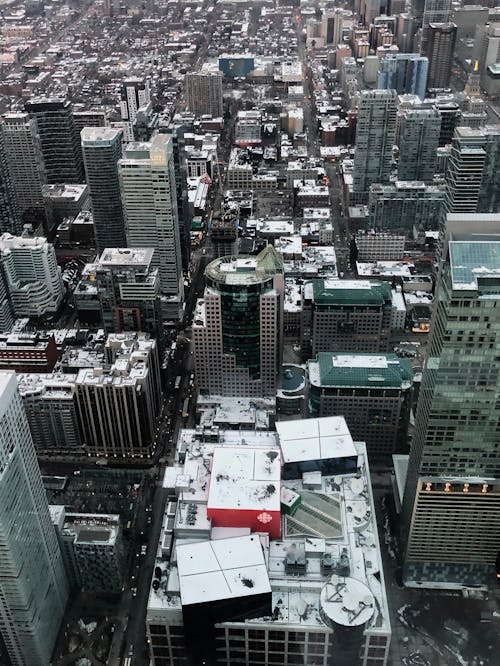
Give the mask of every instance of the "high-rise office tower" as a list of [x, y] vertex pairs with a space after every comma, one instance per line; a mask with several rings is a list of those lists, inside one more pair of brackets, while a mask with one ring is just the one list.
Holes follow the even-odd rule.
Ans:
[[497, 359], [500, 346], [500, 291], [498, 281], [500, 269], [500, 214], [460, 215], [448, 215], [431, 330], [429, 348], [419, 400], [403, 504], [403, 526], [407, 542], [404, 574], [407, 585], [483, 585], [492, 573], [500, 542], [500, 458], [499, 407], [500, 365]]
[[371, 184], [388, 182], [391, 172], [392, 152], [395, 139], [396, 121], [396, 94], [394, 90], [374, 90], [372, 91], [362, 91], [360, 97], [356, 133], [353, 182], [354, 191], [362, 202], [367, 200], [369, 188]]
[[182, 313], [183, 293], [183, 282], [176, 189], [173, 160], [172, 137], [160, 133], [147, 143], [132, 143], [127, 146], [124, 159], [119, 161], [119, 174], [127, 243], [128, 247], [150, 247], [155, 249], [152, 266], [159, 268], [162, 308], [165, 318], [180, 318]]
[[118, 162], [122, 154], [122, 132], [118, 129], [99, 127], [87, 127], [81, 131], [81, 142], [87, 182], [92, 202], [93, 219], [97, 250], [101, 251], [108, 247], [124, 247], [126, 243], [125, 230], [118, 172]]
[[5, 276], [2, 270], [0, 268], [0, 331], [5, 332], [10, 331], [14, 322], [14, 314], [10, 300], [10, 296]]
[[0, 236], [0, 262], [11, 301], [15, 317], [43, 317], [55, 314], [62, 302], [64, 295], [64, 288], [53, 245], [49, 243], [42, 237], [27, 238], [23, 237], [15, 237], [6, 233]]
[[477, 25], [474, 48], [474, 53], [479, 62], [479, 69], [482, 87], [485, 87], [488, 80], [488, 68], [495, 65], [499, 62], [500, 48], [500, 22], [493, 20], [485, 25]]
[[185, 83], [187, 104], [190, 111], [192, 111], [196, 116], [207, 115], [214, 117], [221, 117], [223, 112], [222, 74], [219, 70], [215, 70], [204, 67], [201, 71], [188, 73], [186, 74]]
[[407, 109], [400, 119], [399, 159], [398, 166], [398, 179], [404, 181], [421, 181], [428, 182], [432, 181], [435, 173], [436, 159], [441, 126], [441, 116], [435, 108], [423, 109]]
[[223, 257], [211, 262], [206, 268], [206, 287], [203, 299], [198, 302], [193, 322], [193, 344], [197, 383], [200, 391], [217, 395], [275, 397], [282, 356], [283, 306], [284, 289], [283, 260], [270, 244], [257, 257]]
[[191, 218], [188, 211], [187, 179], [186, 150], [186, 143], [185, 134], [193, 132], [194, 130], [195, 117], [193, 115], [184, 117], [174, 118], [167, 127], [160, 125], [159, 132], [169, 134], [172, 140], [177, 204], [183, 269], [187, 270], [189, 264], [191, 248], [190, 230]]
[[427, 58], [413, 53], [400, 53], [398, 54], [388, 54], [380, 60], [377, 83], [378, 88], [388, 90], [392, 89], [396, 90], [398, 94], [411, 94], [416, 95], [423, 100], [425, 96], [428, 68], [429, 63]]
[[359, 0], [359, 13], [361, 18], [361, 22], [368, 27], [372, 22], [373, 24], [374, 19], [382, 14], [386, 13], [385, 9], [387, 5], [386, 0]]
[[76, 134], [79, 138], [81, 135], [81, 131], [86, 127], [106, 127], [106, 116], [104, 111], [97, 110], [95, 111], [79, 111], [73, 110], [73, 120]]
[[410, 53], [413, 49], [413, 41], [415, 30], [416, 20], [413, 14], [406, 12], [398, 13], [400, 12], [395, 12], [390, 15], [395, 15], [397, 19], [397, 23], [396, 34], [397, 38], [396, 43], [401, 53]]
[[463, 127], [457, 127], [452, 142], [446, 173], [446, 195], [445, 206], [446, 212], [457, 213], [473, 213], [477, 212], [483, 177], [483, 173], [486, 160], [486, 152], [484, 148], [484, 137], [481, 131]]
[[121, 93], [120, 109], [122, 119], [132, 123], [135, 119], [139, 108], [146, 106], [150, 103], [151, 99], [149, 84], [148, 80], [145, 81], [137, 78], [132, 78], [124, 81], [122, 86]]
[[498, 166], [500, 163], [500, 124], [488, 125], [480, 129], [484, 137], [484, 149], [486, 154], [477, 211], [480, 213], [495, 213], [500, 211], [500, 170]]
[[456, 99], [452, 96], [444, 95], [446, 96], [437, 97], [434, 102], [434, 106], [440, 114], [441, 118], [441, 127], [439, 143], [440, 147], [445, 146], [451, 143], [455, 129], [459, 124], [462, 112], [461, 108]]
[[500, 173], [498, 166], [500, 155], [500, 124], [479, 128], [459, 127], [455, 130], [446, 175], [447, 199], [447, 212], [467, 212], [496, 213], [500, 208]]
[[22, 230], [21, 216], [14, 184], [10, 167], [9, 160], [5, 145], [5, 139], [3, 129], [0, 125], [0, 232], [20, 233]]
[[56, 534], [50, 519], [48, 505], [27, 421], [18, 391], [15, 373], [0, 371], [0, 549], [2, 554], [0, 560], [0, 636], [7, 650], [12, 666], [48, 666], [63, 617], [68, 595], [67, 582]]
[[36, 120], [39, 134], [48, 184], [69, 183], [81, 183], [84, 178], [83, 166], [81, 158], [80, 141], [75, 130], [71, 104], [68, 100], [52, 98], [35, 98], [25, 103], [25, 111]]
[[341, 43], [342, 39], [343, 21], [343, 10], [338, 8], [331, 11], [327, 11], [323, 14], [321, 22], [321, 35], [324, 39], [324, 43], [326, 46], [331, 45], [336, 46]]
[[452, 10], [452, 0], [425, 0], [425, 3], [421, 0], [416, 0], [413, 11], [417, 13], [413, 14], [421, 20], [422, 31], [421, 36], [420, 51], [422, 55], [429, 55], [428, 43], [429, 39], [429, 24], [434, 23], [440, 24], [449, 22]]
[[427, 83], [428, 89], [445, 88], [449, 86], [453, 61], [457, 30], [456, 24], [450, 23], [430, 23], [428, 27], [428, 43], [427, 52], [429, 60], [429, 71]]

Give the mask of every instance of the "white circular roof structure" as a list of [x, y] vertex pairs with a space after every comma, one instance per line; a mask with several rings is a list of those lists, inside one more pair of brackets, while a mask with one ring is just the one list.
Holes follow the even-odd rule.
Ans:
[[375, 608], [375, 602], [374, 597], [367, 585], [356, 579], [350, 577], [346, 578], [332, 576], [329, 582], [323, 587], [320, 597], [320, 605], [324, 621], [330, 626], [334, 624], [349, 627], [359, 626], [365, 624], [372, 618]]

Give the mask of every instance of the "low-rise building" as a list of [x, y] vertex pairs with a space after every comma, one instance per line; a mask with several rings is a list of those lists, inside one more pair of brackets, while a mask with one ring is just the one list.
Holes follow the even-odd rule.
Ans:
[[163, 484], [168, 497], [147, 608], [146, 627], [154, 666], [212, 662], [231, 666], [239, 662], [249, 664], [372, 665], [374, 653], [382, 666], [387, 663], [391, 631], [365, 444], [353, 442], [343, 417], [278, 423], [278, 433], [225, 431], [223, 441], [205, 440], [201, 434], [189, 437], [175, 466], [166, 470]]
[[7, 370], [9, 369], [18, 372], [52, 372], [57, 360], [58, 356], [56, 344], [53, 336], [47, 335], [40, 333], [33, 334], [29, 333], [2, 333], [0, 336], [0, 369]]

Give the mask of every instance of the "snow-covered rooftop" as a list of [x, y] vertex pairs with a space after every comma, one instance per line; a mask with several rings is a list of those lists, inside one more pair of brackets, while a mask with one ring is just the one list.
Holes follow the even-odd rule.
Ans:
[[259, 538], [254, 535], [177, 545], [177, 564], [182, 605], [187, 605], [231, 598], [237, 598], [271, 592], [271, 587]]
[[276, 423], [283, 459], [285, 463], [307, 460], [316, 460], [332, 458], [348, 457], [358, 455], [344, 417], [340, 416], [333, 416], [316, 419], [306, 419], [298, 421], [282, 421]]
[[247, 447], [215, 447], [213, 456], [208, 504], [211, 509], [219, 508], [240, 510], [251, 509], [266, 509], [272, 511], [279, 511], [280, 505], [280, 477], [281, 473], [279, 452], [275, 449], [264, 450]]

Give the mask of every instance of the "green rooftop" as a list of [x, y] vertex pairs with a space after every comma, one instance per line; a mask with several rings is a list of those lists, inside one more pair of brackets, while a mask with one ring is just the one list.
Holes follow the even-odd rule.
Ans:
[[327, 279], [313, 279], [313, 293], [314, 303], [318, 305], [326, 305], [381, 306], [392, 298], [391, 288], [389, 283], [375, 280], [338, 280], [325, 278]]
[[404, 384], [410, 384], [413, 378], [412, 366], [408, 359], [403, 359], [394, 354], [379, 354], [361, 353], [357, 354], [321, 352], [317, 354], [317, 363], [310, 362], [310, 380], [312, 385], [360, 388], [402, 388]]

